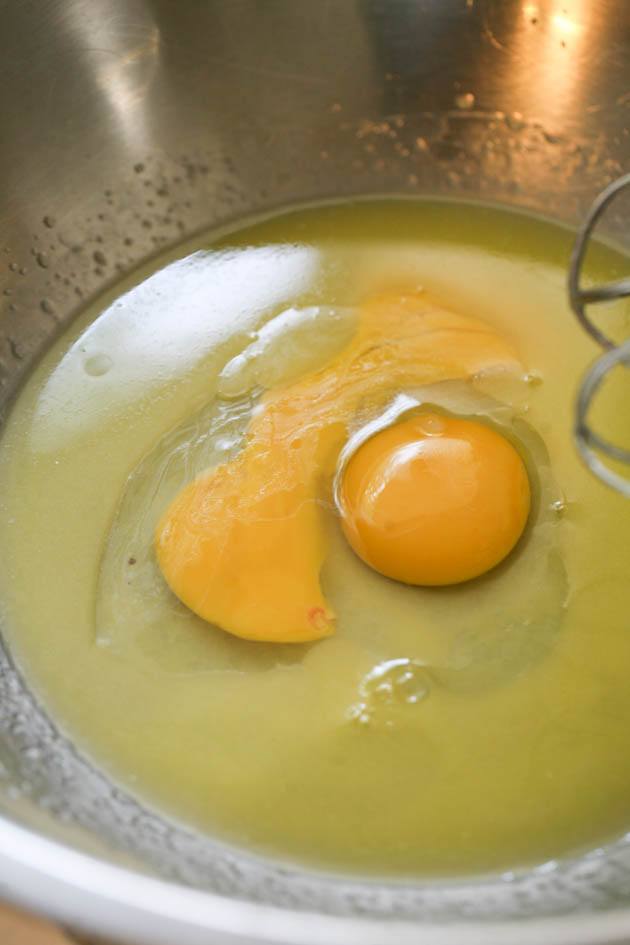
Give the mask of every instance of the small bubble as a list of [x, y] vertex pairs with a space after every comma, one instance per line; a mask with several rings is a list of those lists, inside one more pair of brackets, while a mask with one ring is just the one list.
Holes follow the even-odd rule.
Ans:
[[523, 379], [526, 384], [533, 387], [542, 385], [543, 381], [543, 378], [541, 374], [535, 371], [533, 371], [524, 375]]
[[561, 516], [567, 511], [567, 505], [564, 499], [557, 499], [551, 503], [550, 508], [556, 515]]
[[9, 264], [9, 268], [12, 272], [16, 272], [18, 269], [18, 265], [16, 262], [12, 262]]
[[426, 414], [428, 415], [423, 415], [418, 418], [418, 426], [419, 430], [429, 436], [438, 436], [444, 433], [445, 427], [444, 421], [438, 414]]
[[100, 377], [108, 373], [113, 366], [113, 361], [107, 354], [97, 354], [91, 356], [85, 361], [84, 366], [85, 372], [92, 377]]
[[374, 692], [374, 696], [377, 700], [385, 702], [391, 699], [393, 690], [391, 682], [386, 680], [375, 687]]
[[368, 712], [363, 710], [367, 708], [361, 704], [353, 706], [348, 710], [347, 717], [350, 720], [355, 724], [363, 727], [370, 724], [371, 718]]
[[402, 696], [404, 702], [408, 704], [414, 704], [425, 698], [429, 691], [429, 686], [426, 677], [422, 676], [412, 671], [408, 670], [399, 675], [394, 682], [394, 686], [396, 693]]
[[35, 256], [36, 261], [38, 265], [42, 268], [46, 269], [49, 265], [49, 261], [47, 255], [42, 252], [37, 252]]
[[363, 679], [359, 688], [360, 701], [349, 707], [347, 717], [362, 724], [373, 723], [393, 728], [396, 707], [415, 706], [430, 694], [431, 684], [427, 669], [421, 662], [407, 658], [399, 658], [378, 663]]
[[134, 169], [135, 173], [140, 174], [145, 170], [145, 166], [143, 162], [139, 162], [134, 165]]
[[129, 246], [133, 245], [134, 240], [130, 237], [126, 237], [124, 240], [124, 244], [127, 246]]
[[48, 228], [53, 228], [56, 224], [56, 218], [50, 215], [46, 215], [43, 219], [44, 225]]
[[45, 298], [40, 302], [40, 308], [47, 314], [53, 315], [55, 313], [55, 309], [52, 303], [49, 299]]
[[26, 275], [28, 270], [27, 269], [26, 267], [20, 267], [19, 272], [19, 273], [21, 276], [25, 276]]
[[105, 254], [100, 250], [96, 250], [93, 254], [93, 258], [97, 265], [103, 267], [107, 266], [107, 260]]
[[12, 294], [12, 290], [8, 287], [3, 290], [3, 294], [6, 296], [11, 296]]

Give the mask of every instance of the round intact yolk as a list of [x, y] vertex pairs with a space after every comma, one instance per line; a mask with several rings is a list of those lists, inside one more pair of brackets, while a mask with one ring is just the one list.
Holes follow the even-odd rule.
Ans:
[[389, 578], [415, 585], [450, 585], [480, 576], [502, 561], [515, 546], [524, 529], [530, 509], [530, 485], [524, 464], [514, 445], [484, 423], [430, 413], [419, 415], [380, 431], [360, 446], [349, 460], [342, 475], [338, 496], [344, 532], [352, 548], [367, 564]]

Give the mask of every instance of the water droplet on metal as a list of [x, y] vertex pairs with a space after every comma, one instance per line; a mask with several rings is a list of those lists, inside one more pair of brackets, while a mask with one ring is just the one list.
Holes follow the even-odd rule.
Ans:
[[475, 103], [475, 97], [472, 92], [458, 94], [455, 98], [455, 104], [458, 109], [463, 110], [468, 110], [473, 108]]
[[543, 131], [543, 136], [550, 145], [554, 145], [560, 143], [562, 139], [560, 135], [552, 133], [547, 131]]
[[512, 131], [517, 132], [522, 130], [526, 124], [521, 113], [519, 112], [505, 114], [504, 121], [507, 127]]
[[9, 347], [13, 356], [18, 360], [22, 360], [25, 354], [24, 350], [21, 344], [13, 339], [9, 337]]

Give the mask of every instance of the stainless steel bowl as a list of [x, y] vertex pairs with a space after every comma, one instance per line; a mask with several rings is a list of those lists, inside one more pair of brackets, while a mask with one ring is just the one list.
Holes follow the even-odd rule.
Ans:
[[[0, 0], [0, 411], [6, 406], [35, 359], [89, 298], [151, 255], [200, 229], [296, 202], [367, 193], [441, 194], [519, 206], [574, 224], [597, 191], [630, 164], [630, 11], [625, 0], [322, 0], [318, 3], [264, 0]], [[626, 839], [575, 860], [550, 863], [540, 870], [447, 884], [370, 883], [309, 872], [244, 854], [165, 821], [109, 781], [59, 733], [4, 651], [0, 656], [0, 893], [82, 929], [135, 944], [246, 943], [488, 945], [630, 942], [630, 851]], [[607, 234], [627, 243], [630, 231], [622, 219], [609, 218]]]

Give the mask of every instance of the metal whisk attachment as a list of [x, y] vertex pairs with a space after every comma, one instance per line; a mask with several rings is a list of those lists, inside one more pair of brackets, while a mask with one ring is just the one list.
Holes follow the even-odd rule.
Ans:
[[626, 496], [630, 497], [630, 480], [613, 470], [606, 464], [605, 459], [612, 459], [630, 465], [630, 449], [623, 448], [601, 436], [590, 428], [587, 417], [593, 400], [606, 376], [619, 364], [630, 369], [630, 340], [618, 345], [593, 323], [587, 312], [587, 306], [630, 296], [630, 278], [589, 288], [580, 288], [580, 277], [590, 238], [599, 219], [620, 191], [630, 185], [630, 173], [613, 182], [597, 197], [578, 232], [571, 257], [568, 280], [568, 286], [570, 305], [583, 328], [604, 349], [604, 353], [597, 359], [584, 377], [577, 396], [574, 434], [578, 450], [591, 472], [604, 482]]

